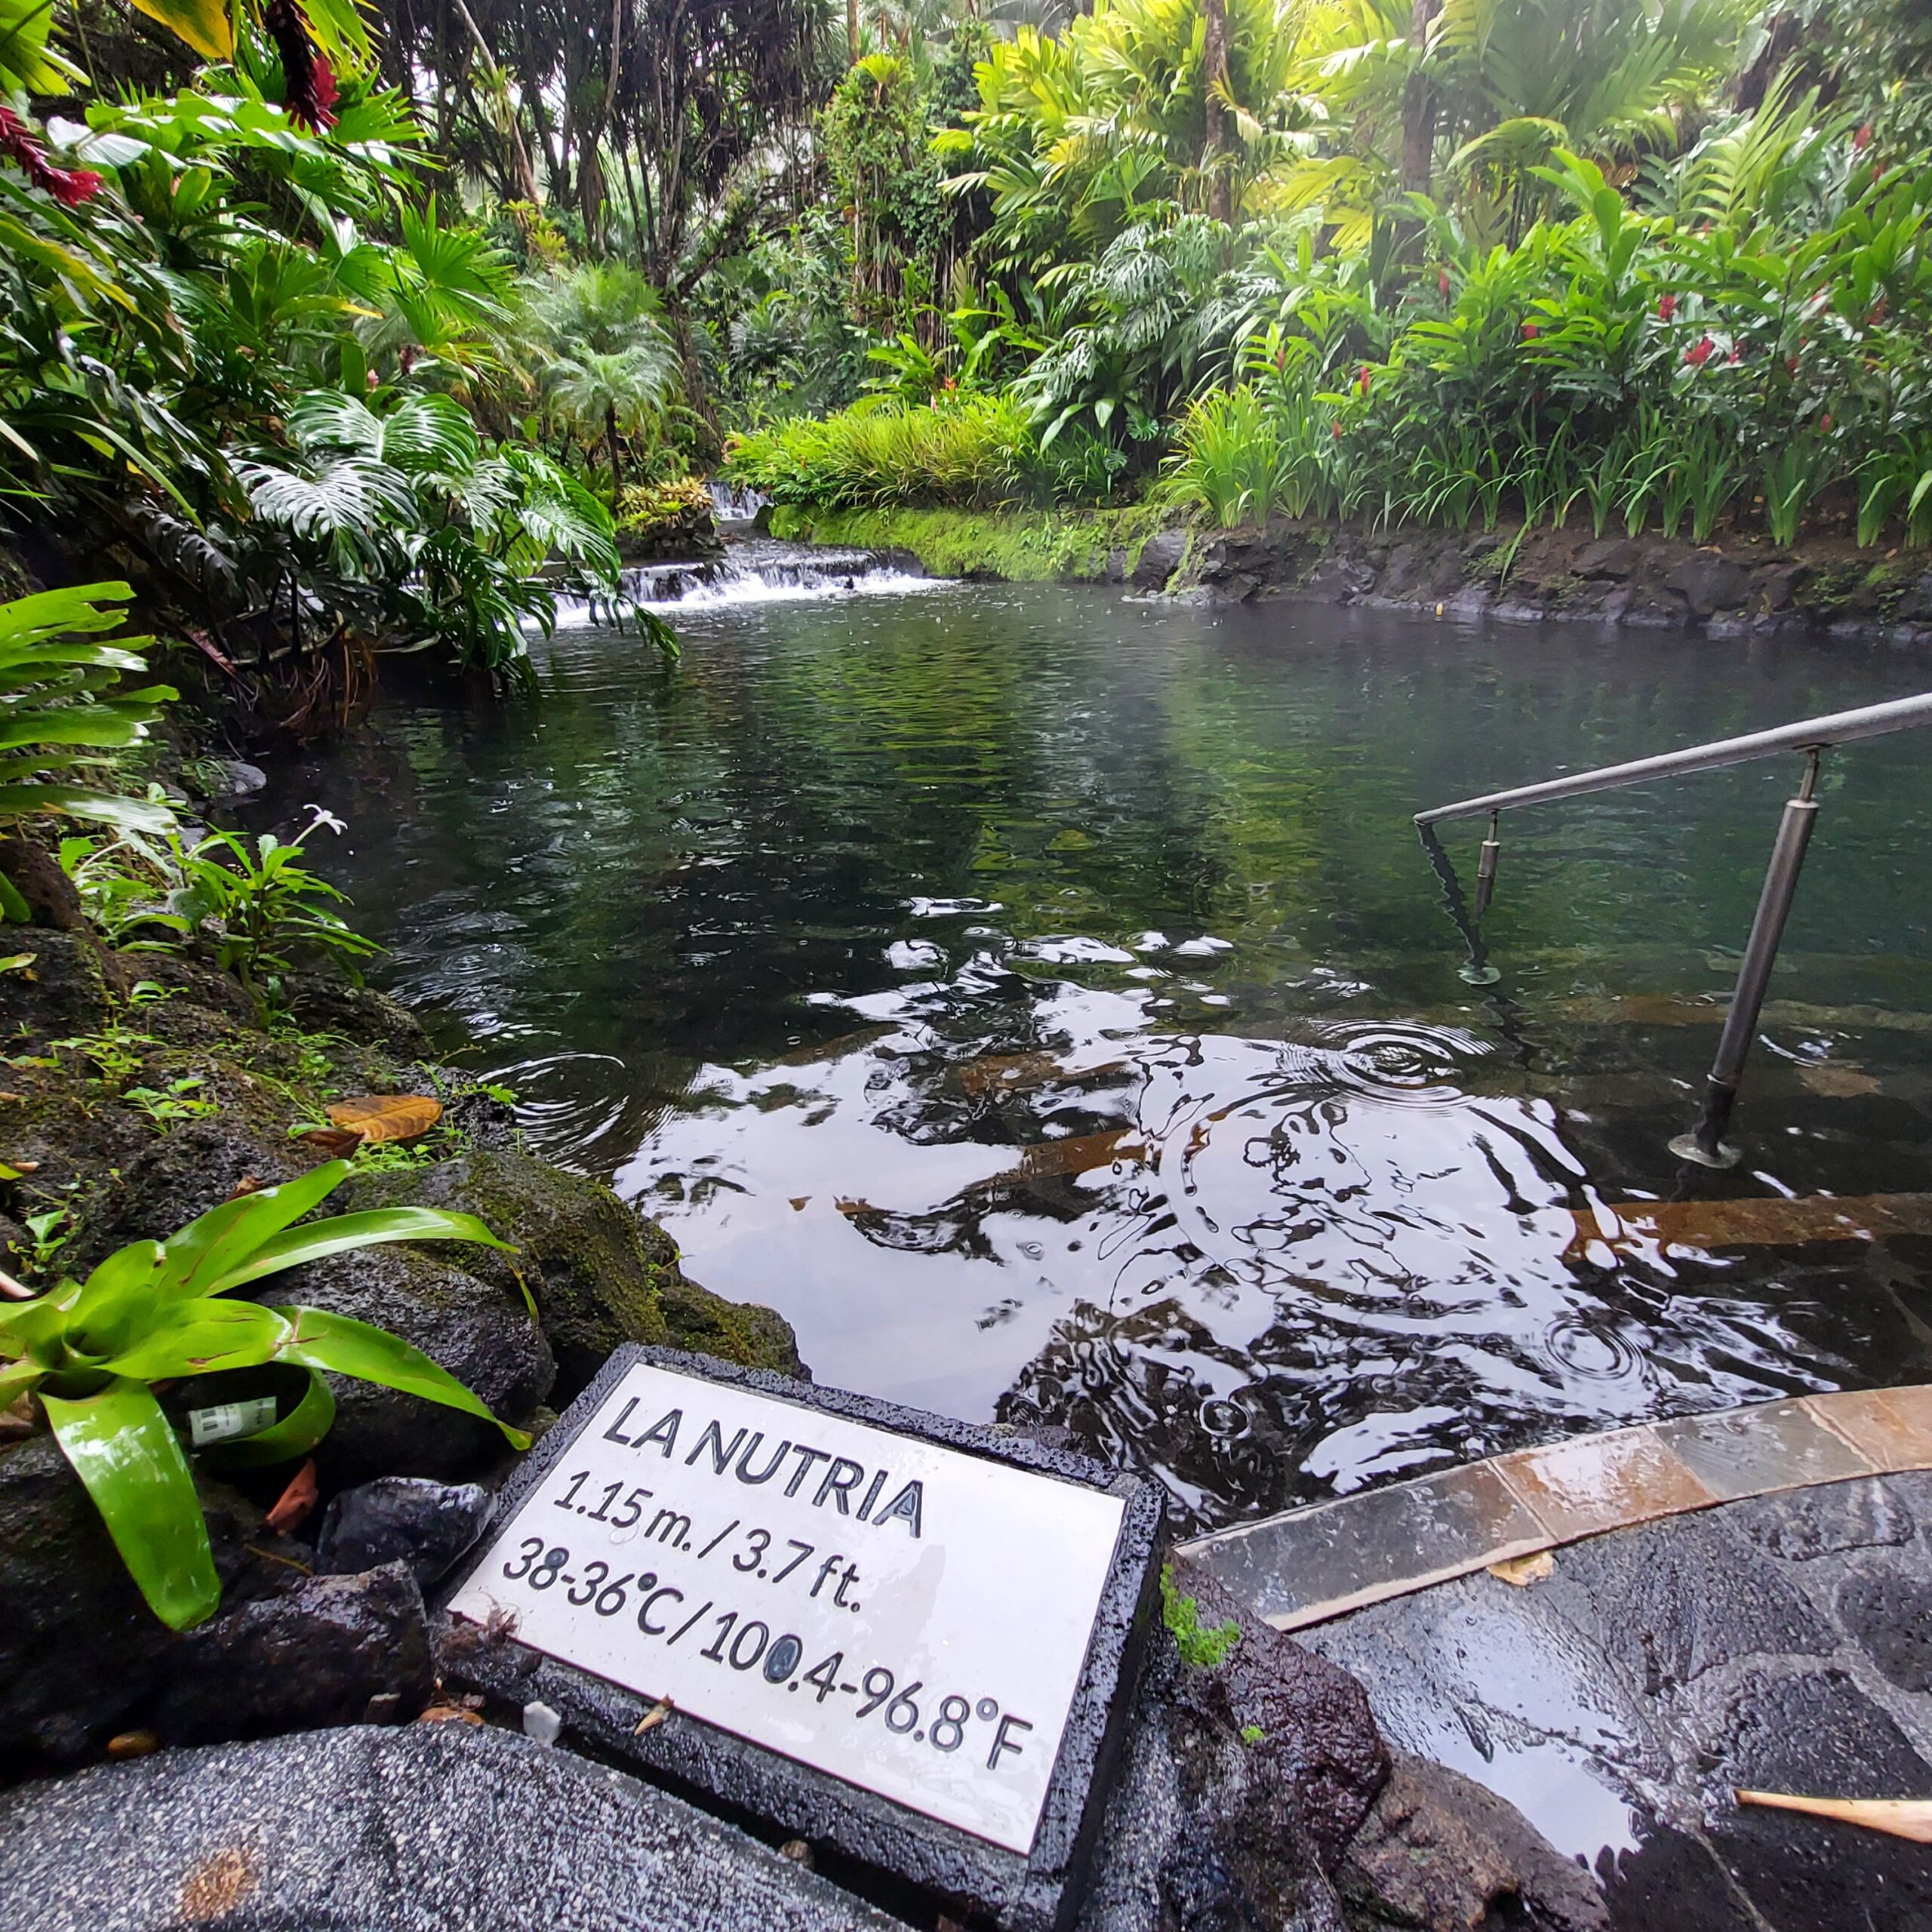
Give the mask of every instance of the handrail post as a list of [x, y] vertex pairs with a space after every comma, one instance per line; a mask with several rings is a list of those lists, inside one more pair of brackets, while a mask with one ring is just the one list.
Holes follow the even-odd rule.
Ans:
[[1798, 794], [1785, 806], [1733, 996], [1707, 1083], [1703, 1112], [1694, 1130], [1669, 1142], [1670, 1152], [1683, 1159], [1710, 1168], [1729, 1168], [1740, 1159], [1740, 1150], [1722, 1139], [1736, 1103], [1743, 1070], [1757, 1032], [1765, 994], [1795, 896], [1798, 879], [1819, 808], [1814, 795], [1821, 752], [1814, 747], [1806, 752], [1807, 765]]

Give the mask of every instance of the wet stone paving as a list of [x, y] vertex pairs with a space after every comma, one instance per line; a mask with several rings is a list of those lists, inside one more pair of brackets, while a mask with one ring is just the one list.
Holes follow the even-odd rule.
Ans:
[[1518, 1585], [1484, 1571], [1374, 1605], [1298, 1634], [1300, 1641], [1361, 1680], [1390, 1744], [1461, 1771], [1515, 1804], [1560, 1851], [1592, 1866], [1606, 1892], [1608, 1926], [1630, 1932], [1921, 1932], [1932, 1922], [1932, 1864], [1924, 1847], [1857, 1826], [1736, 1803], [1737, 1789], [1836, 1798], [1932, 1798], [1932, 1472], [1910, 1471], [1761, 1496], [1617, 1531], [1555, 1550], [1546, 1577]]

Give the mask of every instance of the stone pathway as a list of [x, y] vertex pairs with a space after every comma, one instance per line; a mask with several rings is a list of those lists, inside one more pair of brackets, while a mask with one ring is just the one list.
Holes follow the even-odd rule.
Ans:
[[[1932, 1849], [1851, 1826], [1737, 1804], [1739, 1787], [1832, 1797], [1932, 1798], [1932, 1391], [1789, 1402], [1567, 1443], [1279, 1518], [1195, 1544], [1189, 1556], [1363, 1684], [1390, 1744], [1466, 1774], [1516, 1805], [1558, 1849], [1595, 1872], [1617, 1932], [1924, 1932], [1932, 1925]], [[1487, 1531], [1492, 1561], [1541, 1545], [1547, 1559], [1487, 1574], [1474, 1546]], [[1847, 1475], [1847, 1454], [1881, 1464], [1881, 1474]], [[1427, 1567], [1455, 1561], [1466, 1573], [1430, 1582]]]
[[1623, 1527], [1747, 1498], [1877, 1474], [1932, 1469], [1932, 1386], [1796, 1398], [1572, 1438], [1457, 1467], [1215, 1533], [1181, 1546], [1179, 1555], [1215, 1577], [1278, 1629], [1294, 1630], [1503, 1563]]

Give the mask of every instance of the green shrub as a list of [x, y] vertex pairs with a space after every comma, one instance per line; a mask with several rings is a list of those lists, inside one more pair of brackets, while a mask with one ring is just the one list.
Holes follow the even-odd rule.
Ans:
[[914, 504], [993, 509], [1024, 499], [1036, 491], [1042, 471], [1039, 451], [1025, 409], [1004, 392], [949, 396], [925, 406], [869, 401], [826, 419], [795, 419], [738, 438], [728, 453], [728, 471], [734, 481], [760, 489], [774, 502], [823, 507], [881, 508]]

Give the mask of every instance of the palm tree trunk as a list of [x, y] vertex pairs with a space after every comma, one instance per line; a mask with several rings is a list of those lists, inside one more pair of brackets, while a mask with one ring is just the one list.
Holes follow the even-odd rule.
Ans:
[[[1419, 67], [1410, 73], [1404, 97], [1401, 178], [1402, 187], [1407, 192], [1426, 193], [1431, 184], [1438, 100], [1434, 85]], [[1419, 61], [1426, 45], [1427, 29], [1441, 11], [1441, 0], [1414, 0], [1409, 38], [1414, 57]]]
[[620, 500], [623, 490], [620, 442], [614, 404], [607, 405], [605, 424], [609, 454], [613, 474], [613, 513], [616, 513]]
[[1228, 34], [1226, 0], [1205, 0], [1204, 8], [1204, 68], [1206, 159], [1211, 171], [1208, 211], [1219, 221], [1232, 223], [1233, 213], [1232, 116], [1225, 97], [1229, 86]]
[[848, 64], [856, 64], [859, 58], [860, 45], [859, 0], [846, 0], [847, 28], [848, 46]]

